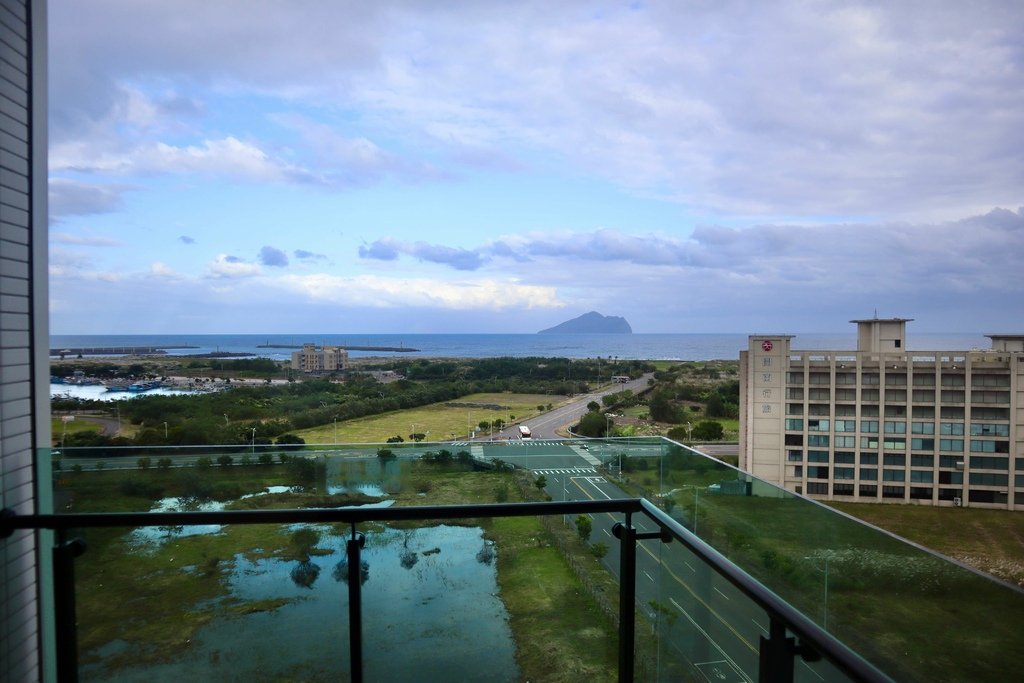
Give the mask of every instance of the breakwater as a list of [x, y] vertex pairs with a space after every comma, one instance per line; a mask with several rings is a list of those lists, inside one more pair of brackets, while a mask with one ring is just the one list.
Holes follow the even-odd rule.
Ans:
[[201, 348], [197, 346], [181, 345], [165, 346], [113, 346], [91, 347], [52, 348], [48, 351], [51, 357], [79, 356], [92, 355], [164, 355], [169, 350], [194, 349]]

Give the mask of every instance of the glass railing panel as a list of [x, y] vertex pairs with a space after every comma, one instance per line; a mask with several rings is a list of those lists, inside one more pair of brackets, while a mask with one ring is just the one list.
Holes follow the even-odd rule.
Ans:
[[[1024, 592], [995, 581], [817, 503], [788, 492], [711, 459], [699, 465], [692, 458], [669, 450], [666, 456], [666, 492], [659, 506], [729, 559], [893, 678], [900, 680], [1005, 680], [1016, 676], [1014, 664], [1004, 653], [1024, 649]], [[683, 475], [693, 484], [681, 483], [675, 467], [684, 463]], [[962, 638], [964, 633], [984, 633], [984, 638]], [[951, 533], [955, 533], [955, 510], [950, 510]]]
[[80, 680], [87, 681], [220, 680], [343, 680], [349, 677], [347, 594], [345, 584], [332, 578], [332, 569], [344, 554], [343, 538], [330, 525], [212, 525], [82, 529], [72, 535], [86, 539], [88, 550], [75, 560], [75, 587]]

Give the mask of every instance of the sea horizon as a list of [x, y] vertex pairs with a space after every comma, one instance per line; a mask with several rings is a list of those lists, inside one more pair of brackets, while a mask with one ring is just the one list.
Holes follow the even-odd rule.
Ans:
[[[556, 334], [450, 333], [428, 334], [186, 334], [169, 334], [50, 335], [51, 351], [80, 348], [141, 347], [171, 347], [160, 357], [184, 357], [211, 353], [249, 355], [277, 360], [289, 360], [292, 348], [305, 344], [399, 348], [405, 351], [355, 350], [348, 354], [353, 358], [376, 357], [410, 358], [451, 357], [483, 358], [490, 357], [554, 357], [585, 358], [610, 357], [633, 360], [735, 360], [747, 345], [748, 333], [708, 333]], [[990, 340], [982, 334], [933, 333], [907, 335], [907, 351], [949, 351], [991, 348]], [[779, 336], [793, 336], [793, 350], [852, 350], [856, 348], [856, 333], [779, 333]]]

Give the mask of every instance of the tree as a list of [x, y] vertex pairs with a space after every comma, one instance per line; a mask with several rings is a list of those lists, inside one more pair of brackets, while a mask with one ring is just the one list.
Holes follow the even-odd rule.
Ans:
[[168, 457], [162, 457], [157, 462], [157, 468], [166, 470], [170, 468], [172, 464], [172, 459]]
[[705, 420], [698, 423], [693, 429], [692, 435], [694, 439], [705, 440], [721, 440], [724, 435], [724, 428], [719, 422], [711, 420]]
[[144, 470], [148, 469], [151, 463], [151, 459], [148, 457], [141, 457], [137, 460], [137, 464], [139, 468]]
[[606, 429], [606, 420], [604, 416], [597, 412], [589, 412], [582, 417], [575, 430], [575, 433], [581, 436], [594, 438], [604, 436]]
[[546, 476], [542, 474], [535, 480], [534, 484], [538, 490], [542, 490], [546, 487], [547, 483]]
[[382, 448], [377, 450], [377, 457], [382, 460], [387, 460], [394, 459], [397, 457], [394, 452], [390, 449]]
[[587, 408], [589, 412], [595, 412], [599, 411], [601, 407], [599, 403], [595, 401], [591, 401], [587, 404]]
[[578, 536], [583, 541], [588, 541], [592, 532], [592, 521], [589, 516], [581, 514], [575, 519], [575, 524]]
[[199, 469], [204, 469], [209, 468], [212, 464], [211, 458], [206, 457], [200, 457], [195, 462], [195, 467]]
[[269, 465], [273, 464], [273, 455], [269, 453], [263, 453], [258, 456], [258, 460], [260, 464], [265, 465]]
[[424, 433], [417, 432], [409, 434], [409, 439], [418, 443], [424, 440], [427, 434]]
[[403, 443], [404, 439], [399, 435], [395, 435], [387, 439], [387, 443]]
[[596, 542], [591, 547], [591, 553], [599, 560], [606, 556], [608, 552], [608, 546], [603, 542]]
[[478, 427], [482, 430], [486, 430], [490, 427], [491, 423], [487, 420], [483, 420], [478, 423]]
[[290, 450], [296, 450], [306, 443], [303, 438], [293, 434], [286, 433], [277, 437], [276, 442], [277, 445]]
[[232, 465], [233, 461], [232, 456], [224, 454], [218, 457], [217, 462], [220, 466], [225, 467]]

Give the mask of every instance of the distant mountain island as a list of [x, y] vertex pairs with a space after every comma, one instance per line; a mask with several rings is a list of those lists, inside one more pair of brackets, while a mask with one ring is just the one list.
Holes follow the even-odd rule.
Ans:
[[547, 329], [541, 330], [537, 334], [558, 333], [611, 333], [632, 334], [631, 325], [622, 317], [612, 316], [605, 316], [597, 312], [592, 311]]

